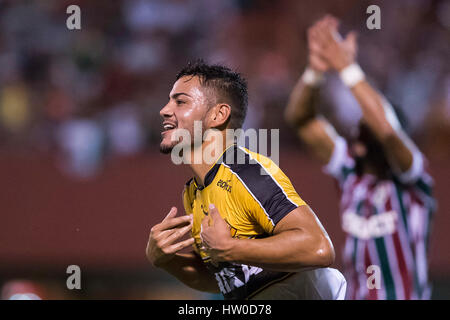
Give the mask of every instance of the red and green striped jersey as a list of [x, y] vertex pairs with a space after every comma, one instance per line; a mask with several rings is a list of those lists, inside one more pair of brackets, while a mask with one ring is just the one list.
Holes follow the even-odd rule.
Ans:
[[[392, 179], [384, 180], [369, 174], [357, 175], [355, 168], [355, 161], [350, 155], [347, 142], [340, 136], [336, 141], [332, 157], [324, 171], [336, 179], [341, 193], [340, 208], [342, 227], [346, 235], [344, 251], [344, 271], [348, 282], [347, 299], [377, 299], [381, 300], [408, 299], [428, 299], [430, 295], [430, 287], [428, 281], [428, 242], [435, 204], [432, 192], [433, 182], [426, 170], [424, 156], [418, 150], [413, 153], [413, 163], [409, 171], [401, 174], [394, 175]], [[371, 265], [377, 266], [380, 273], [379, 288], [375, 288], [367, 283], [372, 273]]]

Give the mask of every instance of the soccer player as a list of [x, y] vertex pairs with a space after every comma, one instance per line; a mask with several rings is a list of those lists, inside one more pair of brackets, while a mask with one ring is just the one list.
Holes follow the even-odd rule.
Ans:
[[[299, 137], [325, 165], [325, 171], [337, 180], [341, 193], [340, 207], [342, 227], [346, 235], [344, 254], [345, 275], [348, 282], [347, 299], [427, 299], [430, 295], [427, 264], [429, 234], [434, 208], [434, 200], [432, 194], [432, 180], [426, 170], [424, 156], [403, 130], [389, 102], [366, 81], [364, 74], [356, 61], [357, 44], [354, 33], [349, 33], [344, 40], [337, 33], [338, 22], [334, 17], [328, 16], [315, 23], [308, 31], [309, 66], [293, 90], [285, 114], [286, 121], [295, 128]], [[338, 72], [341, 79], [350, 89], [360, 106], [362, 113], [358, 134], [350, 143], [337, 134], [329, 122], [317, 113], [316, 107], [319, 88], [324, 72], [329, 70]], [[368, 279], [372, 274], [379, 277]]]
[[[193, 289], [209, 292], [221, 292], [228, 299], [342, 299], [345, 295], [346, 281], [336, 269], [326, 268], [334, 262], [334, 250], [329, 237], [311, 208], [300, 198], [289, 180], [277, 166], [268, 158], [231, 143], [227, 144], [226, 129], [241, 129], [247, 109], [247, 86], [245, 80], [238, 74], [223, 66], [205, 64], [200, 61], [194, 64], [190, 64], [179, 73], [171, 91], [167, 105], [160, 111], [164, 127], [160, 148], [163, 153], [171, 153], [180, 144], [192, 151], [188, 156], [183, 149], [183, 157], [189, 160], [213, 145], [220, 149], [214, 156], [216, 161], [211, 164], [203, 158], [199, 161], [187, 161], [193, 176], [186, 184], [183, 195], [184, 209], [187, 215], [177, 217], [177, 209], [173, 207], [163, 221], [151, 228], [146, 254], [152, 264], [165, 270]], [[215, 129], [218, 133], [214, 139], [195, 142], [195, 121], [201, 121], [201, 135], [209, 129]], [[177, 130], [185, 130], [194, 138], [178, 137]], [[193, 251], [186, 253], [179, 251], [192, 245]], [[190, 231], [192, 236], [186, 240], [181, 239]]]

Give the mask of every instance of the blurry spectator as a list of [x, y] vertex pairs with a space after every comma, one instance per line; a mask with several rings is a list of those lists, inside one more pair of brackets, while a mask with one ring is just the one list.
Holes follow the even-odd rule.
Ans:
[[75, 119], [64, 122], [61, 126], [58, 133], [58, 140], [63, 153], [63, 161], [62, 168], [68, 173], [76, 177], [87, 178], [95, 174], [100, 166], [102, 158], [102, 150], [104, 139], [102, 130], [94, 120], [88, 119]]
[[0, 103], [0, 117], [1, 125], [3, 126], [12, 133], [16, 133], [25, 127], [30, 119], [30, 109], [28, 92], [26, 87], [21, 83], [15, 83], [3, 87], [1, 90]]
[[[302, 39], [306, 26], [331, 9], [339, 13], [344, 28], [353, 27], [366, 35], [361, 38], [361, 63], [374, 78], [374, 82], [394, 101], [400, 105], [422, 144], [432, 136], [424, 133], [431, 123], [439, 123], [440, 135], [444, 137], [450, 125], [444, 116], [446, 107], [432, 108], [438, 98], [446, 95], [448, 84], [442, 85], [449, 74], [448, 55], [450, 51], [449, 24], [450, 7], [446, 1], [410, 1], [382, 2], [383, 29], [375, 31], [365, 30], [365, 4], [349, 0], [334, 5], [320, 1], [304, 3], [292, 0], [270, 1], [147, 0], [79, 2], [83, 16], [81, 33], [65, 29], [66, 9], [64, 2], [53, 0], [45, 2], [29, 1], [0, 1], [0, 144], [25, 148], [38, 145], [40, 150], [52, 151], [53, 140], [59, 141], [68, 162], [66, 167], [87, 177], [101, 166], [102, 151], [115, 155], [140, 153], [146, 146], [144, 137], [158, 137], [159, 131], [157, 110], [165, 101], [167, 87], [173, 79], [167, 77], [192, 58], [204, 58], [209, 61], [229, 64], [249, 78], [250, 106], [245, 127], [281, 127], [283, 122], [277, 110], [287, 100], [288, 90], [298, 73], [299, 65], [306, 53]], [[361, 116], [352, 98], [332, 76], [327, 84], [329, 95], [323, 98], [335, 107], [337, 127], [348, 128]], [[112, 148], [104, 148], [101, 121], [106, 120], [106, 138]], [[72, 120], [76, 117], [86, 118], [86, 112], [91, 120]], [[125, 100], [135, 105], [122, 106]], [[159, 139], [148, 139], [153, 144]]]
[[111, 154], [124, 155], [128, 155], [135, 154], [142, 150], [144, 143], [144, 136], [143, 129], [139, 121], [139, 117], [137, 109], [134, 105], [125, 103], [114, 108], [108, 113], [106, 121], [107, 125], [107, 133]]

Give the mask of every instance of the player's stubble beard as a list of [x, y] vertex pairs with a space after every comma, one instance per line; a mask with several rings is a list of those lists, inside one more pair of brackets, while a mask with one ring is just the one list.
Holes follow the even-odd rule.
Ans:
[[[191, 139], [188, 143], [190, 144], [191, 148], [192, 148], [200, 142], [201, 145], [203, 142], [203, 134], [205, 126], [205, 117], [204, 117], [200, 120], [202, 124], [201, 132], [199, 133], [194, 133], [194, 125], [193, 123], [189, 131], [189, 132]], [[179, 144], [180, 143], [185, 143], [182, 137], [181, 137], [176, 141], [172, 141], [172, 138], [169, 144], [165, 144], [164, 141], [164, 137], [160, 144], [160, 152], [163, 154], [170, 154], [175, 146]], [[194, 140], [196, 136], [196, 135], [200, 134], [201, 138], [201, 140], [196, 143], [195, 142]], [[178, 130], [180, 128], [176, 128], [172, 131]], [[171, 135], [175, 134], [175, 132], [172, 132]], [[182, 154], [179, 155], [182, 156]]]
[[174, 147], [178, 142], [174, 141], [172, 144], [168, 145], [161, 143], [160, 146], [160, 152], [163, 154], [170, 154], [172, 151]]

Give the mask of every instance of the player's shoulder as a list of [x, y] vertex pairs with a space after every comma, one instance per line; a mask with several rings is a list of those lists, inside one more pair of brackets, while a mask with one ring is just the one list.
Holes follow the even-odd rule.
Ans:
[[250, 150], [246, 148], [242, 147], [242, 151], [248, 154], [250, 158], [251, 159], [252, 159], [256, 162], [268, 172], [273, 173], [271, 172], [276, 171], [281, 170], [277, 164], [270, 158], [266, 156], [256, 152]]
[[305, 204], [295, 190], [291, 182], [274, 161], [268, 157], [240, 146], [235, 146], [227, 150], [229, 157], [226, 157], [222, 163], [226, 167], [238, 178], [239, 182], [237, 185], [243, 185], [239, 197], [253, 198], [269, 215], [273, 214], [279, 217], [278, 212], [275, 208], [279, 208], [280, 211], [287, 210], [291, 211], [296, 207]]
[[222, 160], [222, 164], [239, 175], [246, 174], [253, 172], [255, 173], [259, 173], [258, 175], [254, 174], [255, 179], [260, 174], [264, 175], [269, 174], [276, 174], [281, 171], [277, 164], [273, 160], [268, 157], [256, 152], [250, 150], [244, 147], [235, 145], [233, 147], [228, 149], [225, 153]]
[[233, 148], [229, 148], [223, 158], [222, 164], [230, 170], [250, 192], [254, 194], [255, 190], [259, 190], [263, 193], [270, 195], [272, 191], [276, 193], [281, 189], [293, 189], [292, 184], [288, 178], [274, 161], [268, 157], [240, 146], [235, 145]]

